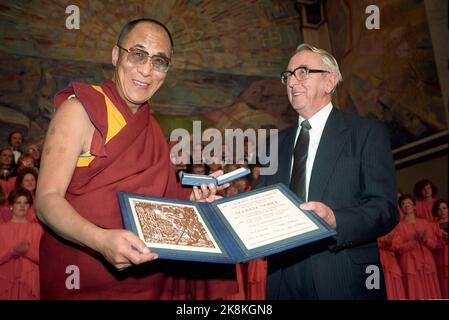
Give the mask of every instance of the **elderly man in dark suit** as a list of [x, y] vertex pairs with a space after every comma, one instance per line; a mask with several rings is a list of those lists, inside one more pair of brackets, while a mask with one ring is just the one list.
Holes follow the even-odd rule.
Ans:
[[282, 72], [281, 81], [286, 85], [289, 102], [299, 115], [298, 123], [279, 135], [278, 171], [275, 175], [261, 177], [259, 187], [281, 182], [287, 185], [306, 202], [301, 205], [301, 209], [312, 210], [326, 221], [338, 233], [335, 238], [318, 242], [269, 257], [267, 299], [386, 299], [385, 288], [376, 239], [386, 234], [398, 223], [399, 215], [396, 208], [396, 184], [394, 167], [387, 129], [381, 122], [361, 118], [338, 110], [332, 105], [332, 95], [342, 78], [335, 58], [325, 51], [302, 43], [290, 60], [287, 71]]

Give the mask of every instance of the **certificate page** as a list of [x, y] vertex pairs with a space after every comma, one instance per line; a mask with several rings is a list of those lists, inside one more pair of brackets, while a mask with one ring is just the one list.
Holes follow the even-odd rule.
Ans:
[[129, 198], [131, 209], [139, 236], [146, 244], [149, 248], [159, 248], [202, 252], [221, 253], [220, 249], [207, 226], [204, 222], [200, 214], [194, 206], [177, 204], [133, 198]]
[[278, 189], [272, 189], [267, 191], [241, 198], [217, 205], [222, 214], [238, 235], [240, 239], [246, 247], [249, 250], [294, 236], [299, 235], [318, 229], [318, 226], [300, 209]]

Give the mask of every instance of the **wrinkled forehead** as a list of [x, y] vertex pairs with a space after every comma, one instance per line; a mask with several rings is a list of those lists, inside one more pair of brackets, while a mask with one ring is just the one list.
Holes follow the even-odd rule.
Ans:
[[295, 54], [290, 60], [288, 65], [288, 69], [291, 70], [298, 67], [303, 66], [311, 68], [317, 68], [322, 66], [322, 60], [320, 54], [308, 50], [304, 50]]
[[144, 50], [148, 50], [155, 47], [159, 50], [161, 50], [169, 54], [171, 50], [169, 37], [166, 31], [160, 26], [147, 22], [141, 22], [134, 27], [128, 34], [124, 40], [123, 44], [125, 48], [135, 47], [140, 48]]

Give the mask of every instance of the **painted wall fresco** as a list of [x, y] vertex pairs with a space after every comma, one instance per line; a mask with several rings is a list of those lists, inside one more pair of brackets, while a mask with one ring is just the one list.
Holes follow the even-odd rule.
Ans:
[[[34, 141], [42, 138], [53, 111], [52, 98], [55, 93], [74, 80], [98, 84], [111, 75], [112, 67], [110, 63], [111, 49], [122, 26], [128, 20], [143, 16], [153, 17], [165, 23], [172, 32], [175, 42], [175, 53], [172, 67], [164, 85], [151, 101], [152, 108], [161, 121], [167, 134], [175, 125], [190, 129], [192, 119], [202, 119], [205, 125], [223, 128], [273, 127], [284, 128], [294, 121], [296, 115], [289, 107], [284, 88], [278, 80], [280, 72], [285, 68], [291, 53], [301, 40], [299, 17], [294, 0], [222, 0], [86, 1], [52, 0], [41, 1], [5, 0], [0, 3], [0, 57], [5, 63], [0, 64], [0, 141], [5, 141], [6, 133], [15, 128], [20, 128]], [[392, 134], [394, 148], [447, 128], [443, 106], [434, 63], [432, 46], [423, 2], [416, 0], [375, 0], [382, 13], [380, 30], [366, 30], [364, 9], [371, 1], [332, 0], [324, 2], [333, 51], [340, 63], [345, 80], [338, 92], [338, 104], [341, 108], [365, 116], [380, 119], [388, 124]], [[66, 8], [70, 3], [80, 7], [81, 28], [76, 30], [65, 29]]]
[[82, 61], [47, 59], [36, 57], [30, 57], [8, 54], [0, 51], [0, 61], [7, 62], [0, 65], [0, 146], [6, 145], [8, 133], [13, 130], [19, 130], [25, 133], [27, 140], [41, 143], [43, 139], [54, 110], [53, 99], [56, 92], [65, 87], [72, 81], [84, 81], [90, 83], [98, 84], [112, 75], [112, 66]]
[[[393, 147], [399, 147], [447, 128], [444, 106], [435, 64], [431, 39], [423, 0], [393, 0], [359, 1], [336, 0], [326, 2], [326, 11], [329, 18], [329, 31], [333, 51], [339, 63], [344, 79], [339, 95], [338, 103], [342, 109], [352, 111], [366, 117], [378, 118], [388, 124], [391, 134]], [[365, 26], [366, 15], [361, 14], [369, 4], [376, 4], [381, 11], [380, 30], [368, 30]]]
[[[273, 122], [283, 128], [293, 119], [287, 115], [278, 113], [274, 105], [281, 101], [283, 110], [289, 105], [284, 93], [280, 98], [277, 92], [284, 89], [277, 79], [287, 63], [291, 53], [301, 40], [298, 21], [299, 17], [292, 1], [281, 0], [227, 1], [214, 0], [94, 1], [80, 1], [48, 0], [44, 1], [7, 0], [0, 3], [0, 56], [9, 63], [1, 65], [0, 105], [2, 129], [0, 139], [13, 127], [19, 127], [29, 135], [41, 138], [51, 116], [53, 95], [73, 80], [100, 83], [111, 74], [111, 50], [122, 26], [129, 20], [143, 16], [157, 19], [165, 23], [172, 33], [175, 43], [175, 56], [165, 84], [153, 98], [151, 104], [154, 112], [164, 119], [178, 117], [177, 123], [189, 123], [194, 116], [215, 119], [216, 114], [227, 113], [236, 104], [241, 105], [246, 100], [240, 97], [251, 89], [253, 83], [268, 80], [271, 85], [264, 88], [260, 99], [252, 99], [240, 116], [240, 122], [232, 124], [236, 126], [243, 121], [249, 126], [258, 126]], [[69, 30], [65, 28], [66, 10], [67, 5], [77, 5], [80, 10], [80, 30]], [[248, 116], [256, 110], [259, 115], [256, 122]], [[263, 108], [269, 104], [266, 100], [271, 101], [270, 111]]]

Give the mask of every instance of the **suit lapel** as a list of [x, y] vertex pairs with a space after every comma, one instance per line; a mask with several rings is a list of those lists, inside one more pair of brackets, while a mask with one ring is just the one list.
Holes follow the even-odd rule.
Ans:
[[322, 199], [323, 193], [340, 155], [343, 149], [344, 143], [346, 142], [349, 131], [349, 128], [344, 119], [342, 113], [335, 108], [334, 107], [329, 116], [322, 134], [313, 166], [309, 186], [308, 201], [319, 201]]

